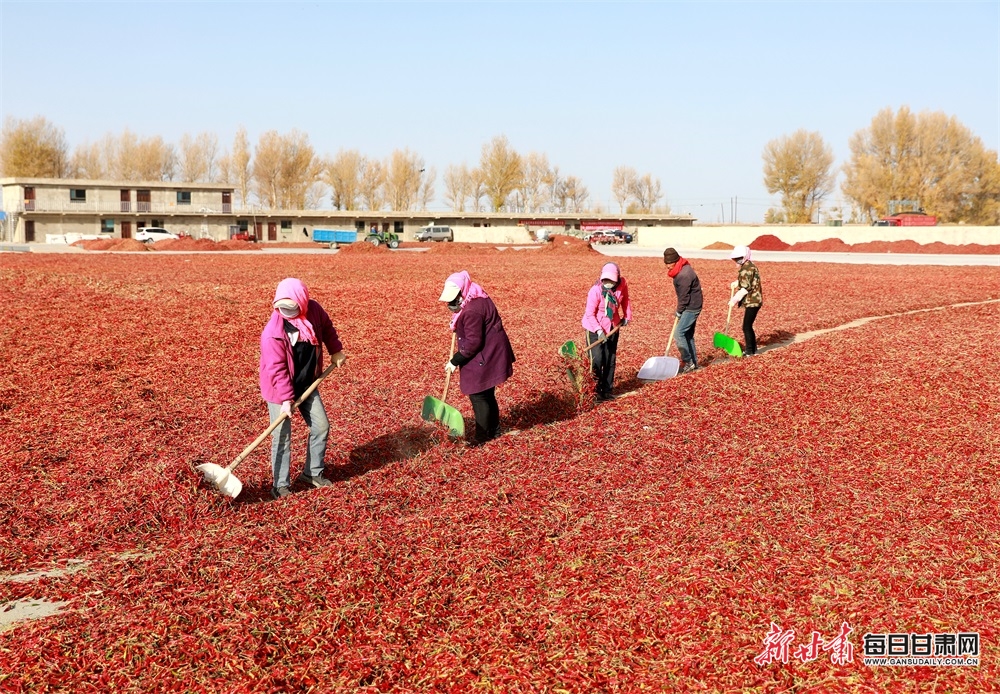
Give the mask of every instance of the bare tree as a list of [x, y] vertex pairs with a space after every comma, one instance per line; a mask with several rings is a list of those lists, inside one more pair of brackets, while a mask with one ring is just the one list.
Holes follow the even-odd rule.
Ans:
[[620, 213], [624, 213], [637, 187], [638, 175], [634, 168], [627, 166], [619, 166], [614, 170], [612, 184], [612, 193], [620, 208]]
[[261, 134], [254, 151], [254, 159], [252, 185], [257, 198], [264, 207], [270, 209], [277, 209], [280, 205], [280, 182], [283, 152], [281, 136], [277, 131], [271, 130]]
[[384, 188], [385, 174], [383, 165], [379, 161], [365, 159], [361, 171], [359, 193], [360, 200], [365, 208], [372, 211], [381, 210], [384, 204]]
[[523, 169], [522, 158], [511, 146], [506, 136], [498, 135], [488, 143], [483, 145], [480, 164], [487, 196], [494, 212], [502, 209], [511, 193], [519, 188], [523, 180]]
[[418, 200], [421, 182], [421, 174], [424, 169], [424, 160], [408, 149], [400, 150], [396, 149], [387, 160], [384, 168], [385, 172], [384, 185], [385, 197], [390, 209], [399, 211], [412, 209]]
[[552, 175], [552, 170], [545, 154], [531, 152], [524, 158], [523, 165], [524, 173], [521, 186], [526, 212], [540, 212], [551, 200], [551, 190], [549, 186]]
[[20, 120], [10, 117], [5, 119], [0, 137], [0, 175], [10, 177], [57, 178], [65, 176], [69, 168], [68, 148], [63, 131], [40, 115], [28, 120]]
[[955, 118], [939, 112], [925, 112], [915, 115], [904, 105], [897, 113], [885, 108], [873, 118], [870, 128], [856, 132], [849, 142], [852, 157], [844, 167], [845, 179], [841, 190], [859, 210], [861, 217], [870, 220], [888, 214], [889, 200], [915, 200], [929, 213], [937, 215], [942, 221], [993, 224], [1000, 222], [1000, 170], [996, 152], [985, 148], [980, 140]]
[[443, 178], [445, 189], [444, 197], [446, 202], [452, 210], [461, 212], [465, 210], [466, 201], [471, 195], [471, 173], [467, 165], [464, 163], [460, 165], [449, 165], [445, 171]]
[[68, 175], [72, 178], [90, 179], [95, 180], [104, 179], [108, 177], [105, 158], [101, 143], [84, 143], [76, 147], [70, 160]]
[[178, 149], [178, 163], [180, 180], [194, 182], [211, 182], [215, 180], [217, 166], [218, 146], [218, 138], [214, 133], [204, 132], [194, 136], [186, 133], [181, 137]]
[[638, 213], [649, 213], [653, 211], [659, 200], [663, 197], [660, 179], [653, 177], [651, 173], [647, 173], [642, 176], [636, 178], [633, 184], [632, 195], [635, 202], [634, 206], [627, 208], [629, 212]]
[[360, 179], [363, 166], [364, 158], [358, 150], [345, 150], [341, 149], [334, 158], [328, 161], [324, 167], [322, 176], [324, 181], [331, 189], [331, 200], [335, 209], [342, 210], [357, 210], [360, 187]]
[[567, 211], [578, 213], [586, 210], [586, 202], [589, 197], [589, 191], [583, 183], [581, 179], [575, 176], [568, 176], [563, 181], [563, 187], [568, 207]]
[[250, 146], [245, 126], [240, 126], [235, 136], [230, 158], [230, 181], [234, 183], [239, 194], [241, 207], [245, 208], [249, 207], [249, 198], [253, 176], [252, 174]]
[[475, 168], [469, 171], [469, 196], [472, 206], [474, 212], [482, 212], [482, 200], [487, 194], [487, 189], [484, 174], [481, 168]]
[[791, 135], [772, 140], [765, 147], [763, 155], [764, 163], [764, 183], [769, 193], [780, 193], [785, 219], [790, 223], [808, 223], [812, 221], [823, 199], [834, 189], [834, 177], [831, 171], [833, 160], [832, 148], [825, 144], [820, 134], [800, 129]]
[[418, 193], [418, 201], [420, 209], [427, 210], [432, 200], [434, 199], [435, 191], [436, 170], [433, 166], [423, 172]]
[[281, 164], [279, 176], [279, 188], [280, 192], [279, 205], [280, 209], [309, 209], [316, 206], [319, 198], [315, 194], [313, 187], [317, 182], [320, 172], [320, 163], [306, 133], [294, 129], [281, 138]]

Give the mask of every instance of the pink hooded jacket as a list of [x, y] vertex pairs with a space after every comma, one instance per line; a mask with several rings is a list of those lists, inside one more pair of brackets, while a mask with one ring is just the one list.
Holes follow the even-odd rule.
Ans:
[[[261, 351], [259, 367], [261, 395], [265, 401], [276, 403], [295, 400], [292, 378], [294, 367], [292, 345], [284, 329], [285, 319], [276, 308], [263, 330], [260, 339]], [[288, 284], [289, 280], [284, 280], [279, 286], [275, 299], [292, 298], [299, 304], [301, 313], [297, 318], [290, 321], [300, 329], [300, 339], [308, 339], [308, 330], [302, 323], [304, 316], [316, 339], [316, 344], [325, 345], [331, 355], [343, 350], [343, 346], [328, 314], [316, 301], [309, 299], [305, 285], [298, 280], [292, 281], [298, 285]], [[323, 372], [323, 349], [318, 349], [316, 377]], [[278, 296], [279, 292], [289, 296]]]
[[[596, 334], [600, 329], [607, 333], [615, 326], [620, 325], [623, 319], [631, 321], [632, 313], [627, 282], [621, 275], [617, 265], [610, 263], [602, 267], [601, 278], [590, 288], [582, 321], [583, 328]], [[607, 317], [604, 303], [602, 281], [605, 276], [615, 280], [619, 283], [612, 292], [618, 302], [618, 309], [611, 319]]]

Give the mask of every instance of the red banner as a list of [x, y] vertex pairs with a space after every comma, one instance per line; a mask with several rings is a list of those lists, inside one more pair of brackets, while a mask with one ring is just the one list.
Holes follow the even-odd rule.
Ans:
[[586, 231], [592, 231], [601, 229], [616, 230], [624, 230], [624, 222], [620, 220], [585, 220], [580, 223], [581, 230]]
[[547, 226], [564, 227], [565, 223], [563, 220], [546, 220], [525, 219], [519, 220], [518, 225], [523, 226], [540, 227]]

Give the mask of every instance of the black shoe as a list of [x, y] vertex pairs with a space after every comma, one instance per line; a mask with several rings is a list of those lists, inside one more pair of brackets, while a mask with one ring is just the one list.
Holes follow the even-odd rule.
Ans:
[[272, 487], [270, 491], [271, 497], [276, 500], [282, 498], [286, 497], [291, 495], [291, 490], [287, 487]]
[[308, 484], [315, 488], [319, 488], [323, 487], [332, 486], [332, 482], [324, 477], [320, 476], [313, 477], [303, 473], [298, 477], [298, 481]]
[[695, 371], [699, 368], [696, 364], [692, 363], [690, 364], [686, 364], [678, 373], [684, 374], [689, 373]]

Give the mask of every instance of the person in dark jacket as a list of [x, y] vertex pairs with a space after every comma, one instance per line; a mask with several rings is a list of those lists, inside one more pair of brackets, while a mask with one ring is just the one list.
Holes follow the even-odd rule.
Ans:
[[678, 320], [675, 335], [677, 344], [684, 366], [679, 373], [688, 373], [698, 368], [694, 337], [697, 321], [703, 306], [703, 296], [699, 280], [693, 268], [686, 259], [682, 258], [674, 248], [666, 248], [663, 255], [664, 262], [668, 270], [668, 276], [672, 279], [677, 298], [675, 316]]
[[478, 284], [472, 282], [468, 272], [462, 271], [448, 276], [440, 298], [454, 314], [450, 324], [457, 337], [457, 351], [445, 365], [445, 371], [450, 373], [460, 369], [460, 385], [462, 393], [469, 396], [475, 417], [475, 445], [480, 445], [496, 437], [500, 426], [499, 408], [494, 389], [512, 376], [515, 356], [495, 304]]

